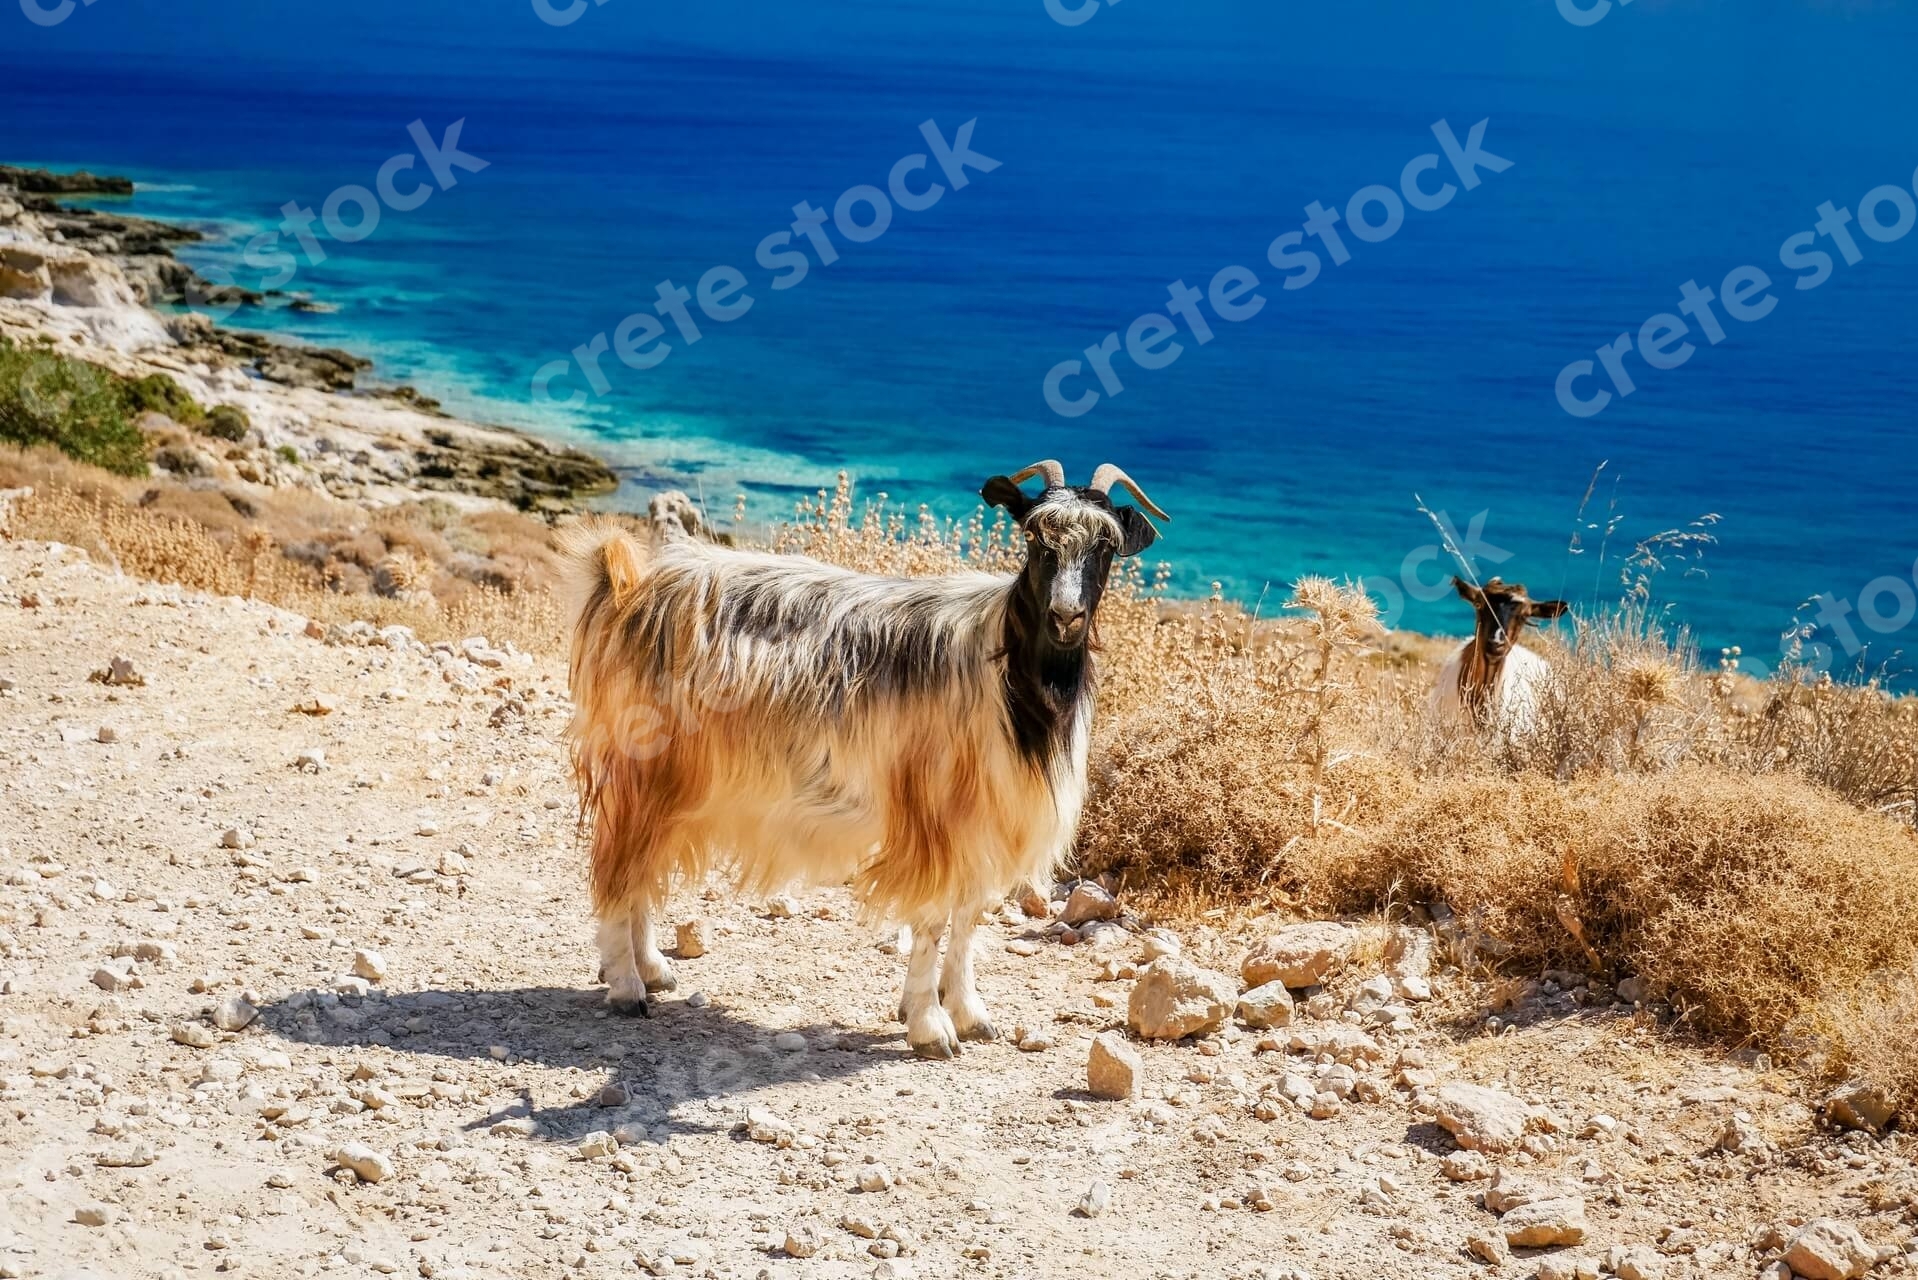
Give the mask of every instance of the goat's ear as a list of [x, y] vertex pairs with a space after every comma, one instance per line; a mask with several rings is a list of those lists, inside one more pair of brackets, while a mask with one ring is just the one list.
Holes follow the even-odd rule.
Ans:
[[1454, 576], [1453, 580], [1456, 592], [1460, 597], [1476, 606], [1483, 601], [1483, 593], [1479, 588], [1461, 578]]
[[1112, 512], [1121, 526], [1122, 540], [1118, 553], [1122, 557], [1135, 556], [1150, 547], [1158, 537], [1158, 531], [1141, 512], [1131, 507], [1115, 507]]
[[1568, 604], [1565, 600], [1531, 601], [1527, 613], [1533, 619], [1555, 619], [1564, 615], [1568, 609]]
[[1008, 476], [998, 475], [988, 479], [982, 487], [981, 496], [988, 505], [1005, 508], [1016, 522], [1022, 520], [1034, 503]]

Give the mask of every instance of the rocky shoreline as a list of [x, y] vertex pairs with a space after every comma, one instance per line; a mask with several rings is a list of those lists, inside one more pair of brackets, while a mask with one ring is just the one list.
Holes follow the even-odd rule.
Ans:
[[[257, 484], [314, 488], [340, 498], [381, 506], [431, 494], [547, 512], [570, 510], [617, 487], [616, 475], [603, 461], [583, 451], [507, 428], [466, 422], [444, 414], [435, 400], [408, 386], [363, 389], [356, 384], [373, 362], [344, 350], [295, 345], [215, 323], [182, 304], [260, 306], [268, 301], [261, 293], [211, 284], [175, 256], [175, 247], [202, 238], [198, 231], [127, 214], [66, 206], [56, 196], [133, 194], [128, 178], [0, 166], [0, 338], [94, 363], [128, 378], [164, 373], [202, 404], [235, 404], [251, 423], [246, 438], [221, 451], [199, 450], [183, 459], [195, 474]], [[156, 459], [156, 464], [183, 460], [178, 450]]]

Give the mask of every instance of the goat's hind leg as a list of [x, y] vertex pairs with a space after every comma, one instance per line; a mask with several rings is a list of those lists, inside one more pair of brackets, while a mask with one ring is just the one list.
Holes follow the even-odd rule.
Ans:
[[656, 945], [655, 910], [649, 907], [640, 907], [631, 914], [632, 948], [636, 968], [648, 993], [670, 992], [676, 989], [677, 981], [673, 968]]
[[999, 1034], [976, 990], [972, 944], [978, 918], [977, 909], [963, 909], [953, 913], [940, 984], [940, 1000], [961, 1040], [989, 1041], [997, 1038]]
[[902, 1005], [906, 1023], [908, 1043], [915, 1055], [935, 1059], [948, 1059], [959, 1053], [959, 1040], [951, 1018], [937, 1000], [940, 938], [944, 929], [915, 929]]
[[646, 984], [641, 975], [635, 952], [636, 914], [631, 906], [608, 910], [603, 914], [598, 930], [597, 939], [601, 957], [601, 977], [607, 984], [606, 1003], [611, 1010], [624, 1015], [649, 1016]]

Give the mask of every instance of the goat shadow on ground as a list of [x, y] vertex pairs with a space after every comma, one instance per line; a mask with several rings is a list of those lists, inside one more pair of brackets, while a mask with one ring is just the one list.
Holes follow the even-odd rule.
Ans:
[[[714, 1003], [699, 1008], [675, 998], [655, 999], [650, 1019], [610, 1014], [598, 989], [529, 987], [492, 990], [378, 991], [361, 1000], [333, 1000], [309, 992], [268, 1004], [260, 1019], [275, 1035], [297, 1043], [351, 1050], [380, 1048], [421, 1060], [416, 1073], [430, 1078], [432, 1057], [499, 1063], [502, 1076], [519, 1064], [599, 1074], [585, 1083], [585, 1096], [542, 1108], [522, 1086], [519, 1102], [462, 1124], [465, 1130], [484, 1130], [504, 1120], [531, 1120], [533, 1137], [567, 1143], [595, 1130], [624, 1129], [621, 1142], [663, 1142], [676, 1133], [713, 1133], [733, 1129], [755, 1092], [784, 1082], [840, 1080], [909, 1057], [902, 1030], [877, 1034], [818, 1024], [791, 1028], [805, 1040], [804, 1049], [776, 1049], [774, 1032]], [[602, 1089], [622, 1085], [626, 1101], [600, 1102]], [[496, 1045], [510, 1056], [499, 1060]]]

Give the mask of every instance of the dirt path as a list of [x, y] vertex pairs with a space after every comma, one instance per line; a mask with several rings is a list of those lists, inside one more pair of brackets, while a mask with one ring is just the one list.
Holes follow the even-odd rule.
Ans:
[[[1104, 1102], [1085, 1092], [1090, 1038], [1125, 1024], [1128, 983], [1100, 973], [1136, 962], [1137, 938], [1064, 947], [1035, 925], [996, 922], [980, 932], [980, 987], [1000, 1026], [1051, 1046], [977, 1045], [949, 1065], [912, 1059], [892, 1018], [904, 965], [838, 890], [801, 890], [771, 910], [715, 891], [681, 894], [672, 915], [712, 924], [712, 952], [676, 962], [681, 986], [641, 1022], [601, 1011], [570, 791], [562, 770], [563, 668], [485, 649], [439, 653], [407, 640], [327, 643], [278, 610], [127, 581], [44, 545], [0, 545], [0, 1276], [757, 1276], [1461, 1276], [1485, 1271], [1466, 1242], [1499, 1229], [1480, 1180], [1453, 1181], [1444, 1166], [1457, 1145], [1431, 1116], [1435, 1085], [1474, 1080], [1523, 1097], [1553, 1119], [1493, 1165], [1584, 1200], [1585, 1243], [1504, 1261], [1503, 1275], [1577, 1258], [1633, 1276], [1757, 1275], [1796, 1220], [1829, 1213], [1896, 1245], [1915, 1182], [1897, 1144], [1819, 1132], [1793, 1081], [1669, 1044], [1619, 1010], [1583, 1011], [1539, 993], [1529, 1028], [1467, 1038], [1433, 1005], [1414, 1008], [1409, 1030], [1373, 1032], [1381, 1053], [1333, 1117], [1316, 1121], [1277, 1092], [1288, 1072], [1327, 1083], [1336, 1075], [1241, 1028], [1144, 1052], [1144, 1097]], [[1186, 934], [1188, 957], [1233, 974], [1246, 940]], [[1759, 1133], [1741, 1154], [1713, 1149], [1736, 1111]], [[119, 656], [145, 684], [90, 682]], [[1075, 1212], [1096, 1182], [1110, 1193], [1096, 1217]], [[377, 1182], [338, 1167], [341, 1149]]]

